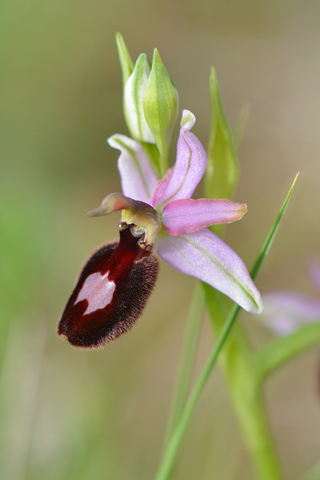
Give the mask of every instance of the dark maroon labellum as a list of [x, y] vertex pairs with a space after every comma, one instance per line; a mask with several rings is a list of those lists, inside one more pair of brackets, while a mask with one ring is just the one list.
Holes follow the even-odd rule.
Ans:
[[127, 331], [132, 327], [142, 312], [155, 283], [158, 272], [158, 261], [148, 248], [143, 248], [139, 243], [143, 236], [134, 236], [131, 224], [120, 231], [120, 238], [119, 243], [112, 243], [101, 247], [88, 261], [81, 272], [76, 286], [66, 306], [58, 325], [58, 334], [67, 339], [73, 346], [83, 348], [97, 348], [103, 346]]

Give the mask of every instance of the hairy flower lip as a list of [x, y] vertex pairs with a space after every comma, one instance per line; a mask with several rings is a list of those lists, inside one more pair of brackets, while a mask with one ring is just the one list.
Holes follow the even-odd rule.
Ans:
[[75, 288], [69, 299], [58, 324], [57, 334], [63, 339], [68, 340], [71, 345], [77, 348], [94, 349], [102, 347], [130, 329], [138, 319], [143, 310], [155, 284], [158, 273], [158, 261], [149, 249], [141, 249], [139, 242], [142, 235], [135, 235], [132, 226], [128, 225], [120, 231], [119, 240], [103, 245], [93, 253], [83, 267], [77, 280]]

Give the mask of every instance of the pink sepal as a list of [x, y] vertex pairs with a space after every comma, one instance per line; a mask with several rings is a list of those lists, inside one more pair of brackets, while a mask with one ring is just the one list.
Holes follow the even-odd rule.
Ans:
[[118, 167], [121, 179], [122, 191], [124, 195], [137, 200], [149, 203], [152, 194], [157, 185], [158, 179], [150, 164], [146, 155], [140, 143], [123, 135], [117, 134], [110, 137], [108, 140], [110, 146], [121, 151], [121, 154], [118, 161]]
[[191, 275], [207, 283], [228, 296], [246, 310], [255, 313], [260, 313], [262, 309], [262, 303], [260, 294], [253, 282], [248, 272], [244, 263], [237, 254], [216, 235], [209, 230], [205, 228], [200, 231], [181, 236], [174, 237], [169, 235], [158, 236], [158, 253], [163, 260], [174, 268], [185, 274]]

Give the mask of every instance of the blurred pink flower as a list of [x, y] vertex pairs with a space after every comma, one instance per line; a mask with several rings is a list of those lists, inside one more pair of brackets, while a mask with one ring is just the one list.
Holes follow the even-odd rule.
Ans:
[[277, 335], [281, 336], [290, 334], [306, 324], [320, 321], [320, 262], [313, 260], [308, 263], [308, 269], [309, 277], [319, 297], [311, 296], [292, 290], [282, 290], [269, 292], [263, 295], [264, 311], [260, 318], [264, 324], [266, 326]]

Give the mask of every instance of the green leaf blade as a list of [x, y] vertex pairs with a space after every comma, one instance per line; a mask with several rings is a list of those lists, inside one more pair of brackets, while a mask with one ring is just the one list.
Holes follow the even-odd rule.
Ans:
[[278, 229], [280, 225], [281, 220], [284, 214], [292, 193], [295, 185], [299, 175], [299, 171], [294, 179], [287, 195], [284, 201], [276, 219], [268, 234], [260, 252], [251, 272], [251, 276], [253, 280], [254, 280], [264, 260], [270, 249]]

